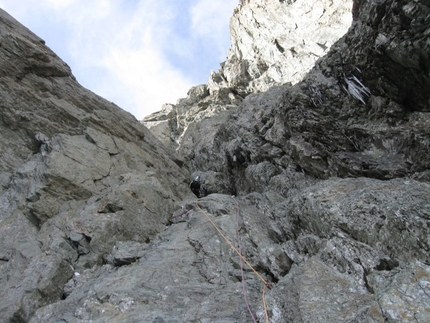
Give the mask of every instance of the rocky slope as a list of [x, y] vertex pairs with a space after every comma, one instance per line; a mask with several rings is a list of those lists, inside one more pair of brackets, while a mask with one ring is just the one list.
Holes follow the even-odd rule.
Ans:
[[[188, 123], [172, 137], [182, 158], [164, 146], [128, 114], [79, 86], [66, 66], [38, 38], [2, 11], [0, 24], [1, 156], [0, 221], [0, 317], [6, 322], [362, 322], [430, 322], [430, 169], [430, 114], [429, 1], [354, 1], [352, 9], [353, 21], [350, 29], [297, 85], [276, 85], [259, 94], [248, 94], [244, 99], [228, 85], [216, 94], [211, 85], [194, 87], [182, 108], [193, 106]], [[164, 112], [165, 122], [176, 123], [180, 104]], [[239, 16], [262, 1], [243, 1], [234, 15]], [[199, 199], [192, 196], [187, 183], [198, 175]], [[267, 7], [293, 6], [300, 1], [265, 1]], [[255, 272], [237, 255], [232, 247], [241, 253]], [[244, 87], [253, 92], [254, 78]], [[213, 223], [231, 243], [224, 240]], [[257, 62], [251, 57], [248, 66]]]
[[105, 257], [119, 241], [132, 241], [146, 245], [159, 232], [163, 230], [171, 213], [188, 193], [189, 172], [182, 160], [163, 147], [153, 135], [132, 116], [80, 86], [71, 73], [70, 68], [45, 46], [43, 41], [17, 22], [4, 11], [0, 11], [0, 134], [0, 282], [0, 317], [2, 322], [27, 322], [37, 309], [62, 298], [64, 285], [78, 272], [105, 263]]

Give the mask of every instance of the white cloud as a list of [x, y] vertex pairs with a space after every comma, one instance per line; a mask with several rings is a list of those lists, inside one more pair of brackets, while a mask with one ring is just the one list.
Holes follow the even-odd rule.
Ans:
[[[134, 114], [139, 119], [159, 109], [163, 103], [174, 103], [177, 99], [186, 95], [186, 91], [193, 85], [187, 74], [190, 67], [178, 61], [171, 61], [182, 57], [192, 63], [196, 70], [208, 56], [209, 50], [204, 51], [197, 46], [215, 48], [214, 52], [219, 63], [227, 53], [226, 38], [228, 43], [228, 20], [237, 0], [210, 1], [206, 0], [184, 0], [180, 2], [165, 0], [28, 0], [0, 0], [0, 6], [42, 37], [61, 41], [61, 55], [72, 68], [74, 74], [83, 85]], [[68, 33], [57, 35], [56, 26], [60, 26]], [[179, 20], [188, 26], [178, 26]], [[47, 45], [52, 48], [53, 44], [47, 41]], [[38, 26], [35, 31], [31, 24]], [[208, 77], [210, 71], [204, 71]]]
[[238, 0], [221, 0], [217, 1], [209, 0], [201, 0], [191, 7], [192, 27], [196, 35], [207, 39], [207, 42], [215, 43], [218, 51], [217, 55], [221, 57], [226, 56], [225, 47], [225, 43], [229, 33], [228, 21], [232, 14], [233, 10], [238, 4]]
[[[62, 9], [67, 7], [74, 3], [77, 0], [60, 0], [62, 1], [54, 0], [47, 0], [47, 4], [51, 7], [52, 7], [58, 10], [58, 9]], [[43, 2], [42, 3], [43, 5]]]
[[[130, 11], [121, 11], [123, 3], [119, 1], [110, 1], [108, 5], [102, 6], [103, 0], [98, 0], [99, 3], [93, 3], [92, 7], [104, 9], [96, 12], [92, 10], [82, 12], [78, 15], [69, 15], [69, 23], [74, 24], [75, 37], [70, 44], [72, 54], [86, 66], [94, 66], [106, 70], [109, 75], [109, 83], [103, 81], [93, 85], [95, 92], [113, 101], [123, 108], [131, 112], [139, 119], [150, 113], [160, 110], [163, 103], [174, 102], [179, 98], [185, 96], [192, 83], [166, 60], [162, 51], [166, 34], [170, 33], [169, 23], [174, 17], [170, 6], [162, 1], [140, 0]], [[85, 22], [91, 20], [91, 24]]]
[[[132, 113], [143, 116], [143, 111], [156, 111], [160, 110], [163, 103], [175, 103], [177, 99], [186, 95], [187, 90], [193, 85], [182, 76], [180, 72], [169, 66], [167, 62], [161, 57], [159, 52], [153, 50], [149, 47], [138, 50], [128, 50], [128, 51], [113, 49], [105, 61], [106, 66], [112, 71], [123, 86], [122, 90], [127, 89], [132, 96], [134, 105], [138, 108]], [[111, 91], [110, 85], [106, 90]]]

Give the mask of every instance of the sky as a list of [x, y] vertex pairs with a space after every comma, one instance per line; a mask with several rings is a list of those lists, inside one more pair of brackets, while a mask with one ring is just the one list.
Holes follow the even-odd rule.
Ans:
[[229, 20], [234, 8], [239, 4], [239, 0], [67, 0], [0, 0], [0, 7], [44, 40], [48, 46], [70, 66], [74, 75], [80, 84], [131, 113], [140, 121], [145, 116], [160, 110], [163, 103], [176, 103], [177, 99], [185, 97], [188, 90], [193, 86], [207, 82], [211, 70], [218, 70], [221, 62], [225, 61], [230, 44], [229, 31]]

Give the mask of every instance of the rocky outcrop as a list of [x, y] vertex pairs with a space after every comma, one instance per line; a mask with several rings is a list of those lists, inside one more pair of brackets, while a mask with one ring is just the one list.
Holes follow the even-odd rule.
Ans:
[[[240, 198], [217, 194], [212, 194], [196, 202], [187, 202], [172, 217], [172, 225], [149, 244], [128, 246], [128, 253], [134, 251], [136, 261], [110, 262], [100, 268], [88, 269], [67, 283], [68, 297], [64, 300], [41, 308], [30, 322], [50, 322], [60, 319], [73, 322], [91, 320], [102, 322], [199, 322], [252, 322], [242, 291], [246, 289], [247, 301], [256, 320], [264, 323], [265, 315], [261, 294], [265, 284], [240, 259], [216, 231], [206, 217], [205, 212], [265, 279], [271, 283], [271, 289], [265, 291], [270, 322], [428, 322], [430, 272], [428, 246], [429, 201], [430, 185], [409, 180], [393, 180], [386, 182], [370, 179], [335, 179], [316, 184], [287, 199], [275, 192], [253, 193]], [[124, 246], [120, 245], [111, 252], [112, 258], [119, 259], [118, 255]]]
[[70, 68], [45, 46], [44, 42], [4, 12], [0, 10], [0, 89], [1, 93], [0, 126], [0, 181], [0, 282], [0, 316], [3, 322], [27, 322], [39, 307], [58, 301], [63, 297], [63, 287], [75, 272], [102, 265], [114, 246], [120, 241], [133, 241], [145, 244], [164, 228], [171, 213], [182, 199], [187, 196], [189, 173], [182, 160], [168, 150], [144, 127], [129, 114], [80, 86], [71, 73]]
[[[7, 322], [329, 322], [428, 322], [430, 318], [430, 247], [429, 108], [430, 64], [428, 44], [430, 8], [428, 1], [355, 1], [352, 12], [354, 20], [347, 34], [333, 45], [301, 82], [294, 85], [279, 85], [241, 99], [228, 88], [215, 95], [207, 85], [193, 88], [181, 106], [196, 108], [177, 136], [181, 138], [176, 147], [184, 161], [154, 138], [148, 130], [126, 113], [77, 85], [68, 68], [35, 36], [2, 11], [0, 83], [2, 91], [1, 127], [2, 163], [0, 202], [1, 284], [0, 317]], [[180, 119], [179, 105], [168, 107], [155, 118], [161, 123]], [[192, 178], [198, 200], [187, 187]], [[236, 15], [253, 3], [244, 2]], [[167, 131], [165, 141], [172, 140]]]
[[226, 61], [222, 63], [220, 70], [211, 72], [207, 85], [199, 85], [189, 90], [187, 98], [178, 100], [177, 104], [166, 104], [162, 110], [145, 118], [143, 122], [163, 143], [177, 150], [183, 143], [185, 134], [193, 130], [194, 124], [215, 115], [218, 122], [224, 122], [223, 115], [228, 111], [235, 110], [244, 97], [250, 94], [265, 91], [274, 86], [288, 83], [294, 84], [301, 80], [314, 64], [316, 60], [326, 54], [334, 42], [344, 35], [351, 23], [351, 14], [352, 0], [308, 1], [251, 0], [242, 2], [235, 10], [230, 21], [231, 46]]

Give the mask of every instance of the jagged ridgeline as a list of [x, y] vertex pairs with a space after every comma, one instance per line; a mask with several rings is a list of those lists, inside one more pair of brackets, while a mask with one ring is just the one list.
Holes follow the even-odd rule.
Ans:
[[38, 37], [0, 9], [0, 322], [8, 322], [312, 322], [430, 322], [430, 57], [430, 0], [405, 1], [309, 1], [241, 0], [230, 19], [231, 47], [219, 70], [211, 73], [207, 84], [193, 87], [186, 97], [143, 120], [150, 130], [121, 109], [78, 85], [70, 70]]

